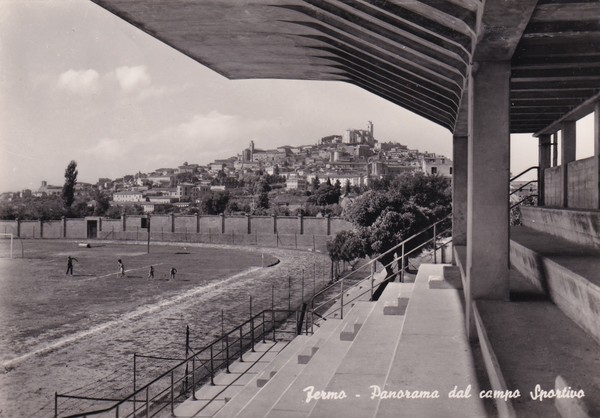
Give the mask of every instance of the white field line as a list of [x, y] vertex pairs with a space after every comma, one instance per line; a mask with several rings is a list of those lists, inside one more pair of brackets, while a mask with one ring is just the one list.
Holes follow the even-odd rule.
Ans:
[[231, 282], [239, 281], [240, 277], [257, 270], [261, 269], [261, 267], [252, 267], [225, 279], [218, 281], [199, 287], [189, 290], [181, 294], [160, 302], [139, 307], [135, 310], [124, 315], [120, 318], [93, 327], [87, 330], [81, 331], [62, 338], [54, 342], [36, 349], [12, 359], [3, 362], [2, 367], [7, 369], [35, 355], [39, 355], [53, 351], [63, 346], [81, 339], [87, 337], [136, 318], [150, 314], [180, 303], [187, 299], [200, 293], [206, 295], [207, 291], [214, 290], [219, 286], [225, 285]]

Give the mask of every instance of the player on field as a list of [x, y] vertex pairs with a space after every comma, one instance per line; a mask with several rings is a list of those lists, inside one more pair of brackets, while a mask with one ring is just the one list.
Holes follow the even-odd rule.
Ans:
[[177, 268], [176, 270], [173, 266], [170, 270], [170, 276], [169, 280], [174, 280], [175, 278], [176, 272], [177, 274]]
[[75, 258], [70, 256], [68, 256], [67, 262], [67, 266], [66, 275], [70, 275], [73, 276], [73, 260], [78, 262], [79, 261]]
[[125, 277], [125, 268], [123, 263], [121, 259], [118, 259], [118, 265], [119, 269], [118, 278], [120, 278]]
[[147, 277], [150, 278], [154, 278], [154, 268], [151, 264], [148, 275]]

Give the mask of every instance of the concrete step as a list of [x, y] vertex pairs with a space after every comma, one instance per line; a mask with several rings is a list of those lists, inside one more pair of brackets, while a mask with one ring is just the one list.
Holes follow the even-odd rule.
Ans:
[[[307, 365], [298, 362], [297, 356], [293, 356], [281, 367], [277, 370], [275, 375], [251, 398], [243, 408], [239, 409], [236, 416], [245, 417], [263, 417], [271, 408], [275, 402]], [[334, 333], [339, 325], [339, 321], [331, 320], [323, 322], [320, 328], [311, 336], [306, 341], [299, 351], [302, 352], [308, 348], [317, 347], [316, 343], [326, 341], [328, 337]]]
[[[600, 417], [600, 345], [570, 319], [552, 302], [542, 300], [511, 302], [478, 300], [476, 304], [475, 319], [481, 348], [487, 360], [486, 366], [491, 381], [497, 384], [492, 389], [518, 391], [520, 396], [511, 400], [510, 405], [503, 401], [498, 407], [506, 410], [505, 416], [581, 418], [588, 417]], [[543, 391], [560, 390], [570, 387], [576, 391], [583, 390], [584, 398], [569, 397], [534, 399], [537, 384]]]
[[[357, 301], [366, 301], [370, 300], [371, 294], [370, 288], [371, 284], [370, 280], [365, 280], [360, 285], [344, 289], [344, 305], [351, 301], [350, 306]], [[327, 318], [331, 317], [339, 319], [341, 317], [340, 308], [340, 299], [338, 299], [327, 311], [323, 316]], [[386, 275], [385, 269], [376, 273], [374, 277], [374, 282], [379, 283], [385, 279]], [[343, 307], [346, 313], [348, 306]]]
[[600, 250], [572, 243], [564, 239], [523, 227], [511, 228], [511, 238], [510, 255], [512, 267], [526, 277], [555, 303], [564, 313], [600, 343], [600, 274]]
[[[305, 343], [309, 340], [309, 336], [305, 335], [301, 335], [295, 337], [291, 342], [287, 343], [283, 349], [279, 351], [276, 357], [270, 362], [264, 365], [263, 369], [255, 375], [254, 379], [247, 384], [238, 392], [231, 396], [226, 404], [215, 415], [215, 417], [234, 417], [245, 404], [269, 381], [271, 377], [275, 375], [277, 370], [297, 354], [299, 350], [303, 348]], [[263, 379], [263, 381], [259, 383], [259, 379]], [[244, 364], [239, 362], [236, 364]]]
[[387, 301], [384, 303], [383, 312], [384, 315], [404, 315], [409, 301], [409, 297], [403, 297], [402, 293], [399, 293], [396, 300]]
[[[380, 390], [379, 394], [410, 391], [424, 391], [424, 396], [430, 396], [417, 399], [375, 397], [372, 401], [377, 405], [376, 413], [364, 416], [425, 418], [434, 417], [483, 417], [490, 416], [485, 404], [478, 397], [483, 373], [479, 372], [474, 361], [474, 356], [465, 332], [464, 310], [461, 291], [452, 286], [431, 286], [432, 281], [446, 281], [443, 265], [421, 264], [416, 278], [406, 313], [401, 337], [392, 361], [384, 385], [378, 384], [378, 388], [373, 388], [372, 394]], [[455, 387], [459, 390], [469, 390], [472, 398], [456, 399], [449, 399], [448, 395]], [[439, 398], [434, 398], [436, 390]]]
[[342, 401], [320, 400], [311, 400], [314, 404], [310, 417], [331, 417], [335, 416], [354, 417], [365, 417], [373, 415], [377, 403], [368, 400], [369, 385], [378, 385], [383, 386], [387, 375], [394, 352], [399, 340], [405, 316], [396, 316], [384, 315], [383, 310], [386, 302], [397, 300], [398, 292], [408, 295], [413, 284], [390, 283], [375, 304], [371, 313], [366, 320], [340, 364], [327, 385], [316, 389], [339, 394], [343, 393], [348, 397]]
[[[353, 341], [342, 337], [345, 327], [359, 325], [363, 323], [375, 307], [375, 303], [362, 301], [358, 303], [340, 324], [337, 331], [333, 333], [327, 341], [313, 357], [310, 363], [297, 377], [274, 405], [270, 412], [266, 416], [270, 418], [289, 418], [299, 416], [307, 417], [315, 403], [306, 403], [306, 387], [322, 388], [326, 386], [344, 358]], [[359, 326], [358, 333], [361, 327]]]
[[[274, 357], [287, 343], [262, 342], [255, 345], [255, 353], [248, 353], [245, 357], [248, 361], [241, 362], [237, 361], [230, 365], [230, 374], [225, 371], [220, 371], [214, 378], [215, 385], [206, 384], [195, 392], [196, 400], [192, 398], [185, 401], [177, 407], [174, 411], [175, 416], [180, 417], [205, 416], [211, 416], [222, 407], [225, 403], [242, 389], [246, 383], [256, 376], [259, 372], [271, 362]], [[208, 414], [210, 411], [210, 415], [197, 415], [200, 414]], [[249, 361], [250, 357], [254, 360]]]

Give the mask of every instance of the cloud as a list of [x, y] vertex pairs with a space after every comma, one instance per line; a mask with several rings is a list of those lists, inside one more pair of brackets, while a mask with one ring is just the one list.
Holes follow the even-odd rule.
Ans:
[[59, 87], [76, 94], [88, 94], [97, 92], [100, 86], [99, 81], [99, 73], [93, 69], [83, 70], [76, 70], [70, 69], [60, 74], [58, 84]]
[[151, 78], [146, 67], [147, 66], [140, 66], [130, 67], [126, 66], [120, 67], [115, 70], [115, 76], [123, 91], [130, 92], [140, 88], [148, 87], [151, 83]]

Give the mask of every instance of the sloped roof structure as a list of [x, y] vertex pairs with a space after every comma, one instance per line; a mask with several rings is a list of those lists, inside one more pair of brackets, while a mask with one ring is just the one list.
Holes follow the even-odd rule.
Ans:
[[143, 1], [122, 0], [93, 0], [130, 23], [206, 66], [231, 79], [266, 78], [344, 81], [360, 87], [457, 133], [466, 130], [465, 94], [471, 63], [478, 61], [511, 61], [510, 93], [510, 133], [551, 133], [553, 124], [573, 112], [580, 113], [597, 98], [600, 90], [600, 2], [596, 0], [377, 0], [164, 0]]

